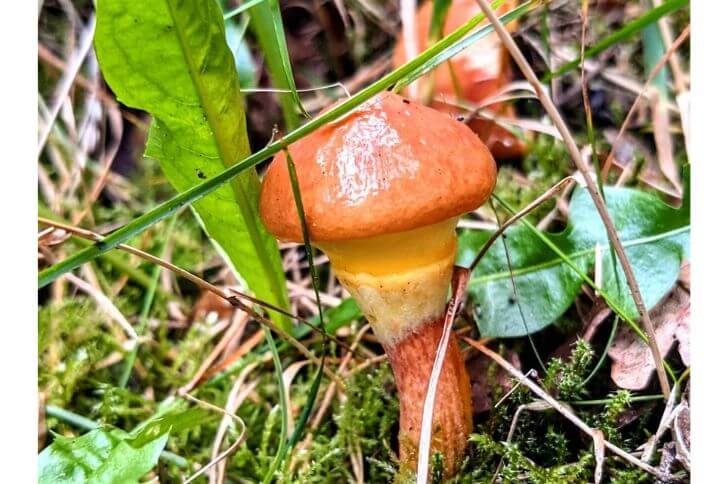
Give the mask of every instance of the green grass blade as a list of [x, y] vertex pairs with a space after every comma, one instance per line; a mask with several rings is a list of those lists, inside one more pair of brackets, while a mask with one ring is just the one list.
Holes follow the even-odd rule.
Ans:
[[428, 39], [429, 37], [429, 43], [439, 40], [443, 35], [443, 29], [447, 13], [453, 0], [433, 0], [433, 12], [429, 28]]
[[323, 374], [324, 362], [322, 358], [311, 386], [306, 403], [297, 422], [293, 432], [287, 443], [287, 451], [292, 450], [301, 438], [307, 422], [311, 414], [322, 378]]
[[[221, 10], [216, 1], [208, 0], [178, 2], [172, 7], [167, 0], [136, 1], [132, 0], [106, 0], [99, 3], [96, 39], [96, 52], [104, 77], [122, 103], [151, 113], [153, 117], [145, 154], [158, 161], [168, 181], [180, 193], [192, 188], [200, 181], [222, 171], [250, 153], [244, 109], [239, 90], [239, 80], [233, 57], [227, 44]], [[282, 308], [289, 306], [279, 251], [275, 239], [264, 229], [258, 213], [258, 197], [260, 182], [255, 171], [251, 170], [232, 180], [210, 196], [194, 204], [192, 208], [203, 228], [240, 280], [245, 282], [256, 295]], [[291, 323], [287, 317], [271, 315], [275, 322], [284, 328], [290, 329]]]
[[277, 378], [279, 394], [279, 407], [281, 410], [281, 426], [278, 446], [274, 460], [269, 469], [263, 481], [266, 484], [270, 483], [282, 460], [286, 449], [286, 443], [288, 428], [288, 411], [282, 367], [278, 350], [270, 330], [267, 326], [263, 326], [265, 337], [273, 358], [276, 377]]
[[[318, 286], [319, 286], [318, 272], [314, 260], [314, 254], [310, 238], [297, 174], [294, 162], [290, 154], [289, 150], [285, 149], [288, 171], [297, 211], [302, 230], [306, 255], [312, 280], [312, 285], [315, 295], [318, 312], [318, 323], [326, 334], [326, 327], [323, 323], [323, 317], [324, 313], [322, 308]], [[310, 388], [306, 404], [296, 424], [295, 429], [286, 447], [287, 451], [293, 448], [300, 437], [311, 413], [320, 385], [325, 363], [325, 356], [321, 358], [316, 376]], [[325, 345], [325, 340], [322, 340], [322, 356]]]
[[[106, 252], [100, 256], [101, 259], [119, 272], [128, 276], [130, 280], [147, 289], [152, 286], [152, 280], [149, 275], [137, 267], [133, 266], [120, 254], [112, 252]], [[39, 203], [38, 208], [38, 215], [68, 225], [72, 224], [65, 219], [58, 216], [45, 206]], [[71, 240], [72, 242], [82, 248], [87, 248], [94, 245], [92, 241], [78, 236], [72, 235]], [[169, 294], [159, 287], [156, 290], [158, 298], [169, 299]]]
[[[451, 45], [446, 49], [431, 58], [417, 69], [413, 71], [398, 81], [394, 88], [395, 92], [401, 89], [408, 84], [426, 74], [441, 64], [459, 53], [474, 43], [494, 31], [493, 25], [489, 25], [482, 27], [466, 38], [461, 42], [457, 42]], [[534, 8], [537, 2], [530, 0], [499, 17], [501, 23], [506, 24], [521, 17]], [[452, 33], [442, 40], [450, 39], [453, 36], [460, 38], [484, 20], [486, 14], [480, 13], [475, 16]], [[499, 5], [502, 0], [494, 0], [493, 5]]]
[[[602, 52], [608, 48], [630, 37], [661, 18], [683, 7], [689, 3], [689, 0], [668, 0], [661, 5], [651, 10], [634, 20], [628, 23], [620, 29], [606, 37], [596, 44], [585, 51], [585, 58], [590, 58]], [[546, 74], [542, 80], [547, 82], [568, 72], [579, 66], [580, 60], [581, 59], [577, 58], [565, 64], [554, 72]]]
[[319, 280], [318, 277], [318, 272], [314, 263], [314, 256], [305, 215], [296, 168], [289, 151], [285, 149], [288, 171], [297, 211], [302, 230], [305, 250], [312, 279], [312, 285], [314, 290], [319, 319], [319, 325], [323, 320], [323, 312], [318, 287]]
[[[655, 22], [645, 27], [642, 32], [644, 72], [646, 77], [650, 73], [664, 55], [667, 50], [663, 43], [658, 24]], [[669, 90], [668, 83], [667, 67], [663, 66], [652, 80], [651, 85], [656, 87], [663, 99], [667, 98]]]
[[267, 0], [250, 9], [251, 26], [262, 51], [274, 88], [290, 91], [277, 94], [283, 113], [286, 130], [290, 132], [300, 125], [300, 114], [305, 112], [297, 92], [283, 28], [280, 7], [278, 0]]
[[[62, 275], [114, 248], [142, 232], [150, 226], [170, 216], [182, 208], [220, 189], [223, 184], [250, 168], [269, 158], [285, 147], [311, 133], [320, 127], [341, 117], [385, 89], [392, 86], [398, 81], [404, 78], [450, 47], [467, 42], [467, 29], [459, 29], [441, 40], [424, 51], [414, 59], [379, 79], [330, 110], [304, 124], [257, 152], [245, 158], [222, 171], [191, 187], [147, 212], [105, 237], [104, 241], [95, 244], [47, 268], [38, 274], [39, 287], [43, 287]], [[475, 23], [469, 22], [470, 28], [474, 27]]]
[[[141, 334], [145, 331], [161, 272], [162, 266], [155, 265], [151, 278], [151, 284], [146, 291], [141, 312], [139, 318], [139, 327], [136, 333]], [[125, 388], [129, 379], [138, 354], [139, 346], [138, 340], [134, 345], [133, 349], [125, 356], [123, 369], [118, 382], [119, 388]], [[179, 212], [172, 217], [163, 239], [164, 241], [160, 252], [160, 256], [166, 251], [174, 229]]]
[[259, 4], [264, 2], [266, 0], [250, 0], [245, 2], [232, 10], [228, 12], [223, 15], [224, 20], [230, 19], [242, 13]]

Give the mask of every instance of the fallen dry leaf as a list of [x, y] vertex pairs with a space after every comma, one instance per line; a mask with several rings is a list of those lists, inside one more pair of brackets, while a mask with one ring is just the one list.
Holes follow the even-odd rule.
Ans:
[[207, 322], [212, 323], [229, 319], [232, 315], [234, 308], [228, 301], [224, 300], [217, 295], [209, 291], [205, 291], [196, 302], [191, 315], [191, 321], [195, 321], [203, 319]]
[[[631, 390], [640, 390], [645, 388], [649, 382], [655, 369], [654, 361], [648, 346], [631, 331], [629, 327], [623, 325], [618, 332], [613, 345], [608, 353], [612, 361], [611, 377], [619, 387]], [[652, 318], [655, 328], [658, 346], [663, 357], [670, 351], [676, 341], [679, 343], [679, 353], [684, 363], [689, 366], [690, 294], [680, 287], [676, 287], [665, 300], [658, 305], [652, 312]]]
[[[466, 366], [470, 377], [472, 388], [472, 394], [473, 412], [476, 414], [490, 410], [498, 400], [494, 400], [497, 389], [503, 390], [496, 394], [501, 396], [505, 394], [512, 389], [514, 383], [511, 377], [508, 373], [489, 358], [480, 353], [467, 361]], [[509, 350], [505, 350], [504, 357], [514, 366], [519, 369], [521, 368], [520, 360], [517, 354]]]

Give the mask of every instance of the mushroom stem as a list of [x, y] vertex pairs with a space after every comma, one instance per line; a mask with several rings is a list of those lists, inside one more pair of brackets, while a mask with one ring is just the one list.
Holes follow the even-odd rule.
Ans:
[[[422, 324], [395, 345], [384, 345], [394, 374], [400, 401], [400, 423], [399, 442], [400, 466], [412, 469], [416, 469], [418, 454], [418, 446], [422, 424], [423, 409], [428, 385], [445, 319], [444, 315], [432, 321]], [[472, 410], [470, 381], [455, 338], [450, 338], [448, 344], [438, 385], [432, 421], [432, 430], [431, 450], [442, 453], [446, 474], [450, 476], [455, 474], [463, 458], [467, 445], [467, 439], [472, 430]]]
[[[431, 373], [444, 327], [448, 291], [452, 278], [456, 247], [455, 228], [457, 220], [453, 218], [414, 230], [353, 241], [320, 244], [329, 256], [336, 275], [361, 307], [388, 356], [394, 375], [400, 402], [400, 464], [403, 468], [416, 469], [423, 411]], [[445, 474], [450, 476], [456, 473], [462, 460], [472, 426], [472, 419], [470, 382], [455, 339], [450, 338], [438, 383], [432, 423], [431, 452], [438, 451], [442, 454]]]

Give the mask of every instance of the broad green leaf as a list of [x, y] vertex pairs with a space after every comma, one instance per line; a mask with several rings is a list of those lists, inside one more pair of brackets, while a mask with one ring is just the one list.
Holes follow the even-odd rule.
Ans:
[[169, 428], [163, 432], [155, 434], [151, 437], [143, 433], [133, 436], [118, 429], [99, 428], [75, 438], [56, 437], [55, 441], [38, 456], [39, 480], [40, 484], [75, 483], [136, 483], [155, 466], [166, 444], [169, 434]]
[[[160, 404], [156, 415], [142, 423], [130, 433], [111, 426], [105, 426], [94, 428], [84, 435], [73, 438], [57, 436], [52, 444], [42, 451], [38, 458], [39, 479], [40, 483], [50, 483], [65, 482], [135, 483], [155, 466], [160, 457], [164, 458], [163, 450], [171, 432], [177, 433], [196, 428], [216, 415], [197, 407], [188, 408], [188, 403], [179, 399], [169, 399]], [[90, 420], [84, 427], [93, 427], [96, 423]], [[66, 410], [56, 409], [56, 415]], [[85, 417], [76, 416], [79, 420]]]
[[[505, 231], [506, 238], [496, 242], [475, 269], [469, 287], [469, 294], [477, 305], [476, 315], [481, 335], [493, 337], [516, 337], [535, 332], [549, 325], [569, 308], [580, 290], [582, 278], [526, 227], [517, 225]], [[689, 210], [669, 207], [654, 196], [632, 189], [605, 187], [606, 201], [647, 306], [652, 307], [672, 288], [678, 276], [681, 261], [689, 256]], [[545, 235], [585, 273], [594, 269], [598, 244], [601, 249], [602, 288], [630, 318], [638, 315], [620, 265], [614, 265], [610, 254], [607, 235], [593, 202], [585, 190], [577, 189], [572, 197], [567, 228], [564, 232]], [[458, 264], [468, 264], [492, 233], [481, 231], [464, 231], [459, 238]], [[511, 262], [513, 282], [504, 250], [505, 242]], [[516, 296], [513, 291], [513, 283], [516, 287]]]
[[[226, 42], [221, 10], [214, 0], [151, 0], [143, 2], [131, 0], [100, 0], [97, 9], [96, 53], [106, 80], [122, 103], [149, 112], [154, 116], [147, 144], [146, 155], [159, 161], [167, 179], [181, 193], [221, 172], [249, 154], [245, 117], [234, 60]], [[247, 170], [193, 205], [195, 213], [207, 233], [241, 279], [262, 299], [283, 308], [289, 307], [283, 272], [276, 242], [263, 228], [258, 212], [259, 180], [254, 170]], [[289, 327], [290, 321], [278, 314], [272, 314], [278, 324]]]

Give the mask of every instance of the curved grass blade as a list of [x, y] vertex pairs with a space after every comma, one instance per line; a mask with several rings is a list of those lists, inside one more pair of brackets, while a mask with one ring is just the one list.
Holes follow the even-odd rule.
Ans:
[[[620, 29], [606, 37], [588, 49], [584, 53], [584, 58], [590, 58], [602, 52], [608, 48], [635, 34], [664, 16], [672, 13], [688, 4], [690, 0], [668, 0], [661, 5], [652, 9], [643, 15], [625, 25]], [[547, 73], [542, 79], [542, 82], [547, 82], [568, 72], [579, 66], [581, 58], [577, 58], [561, 66], [561, 67], [554, 72]]]
[[[216, 191], [225, 183], [250, 168], [269, 158], [285, 147], [311, 133], [320, 127], [345, 115], [380, 92], [407, 76], [436, 56], [452, 46], [468, 42], [467, 29], [459, 29], [425, 50], [414, 59], [379, 79], [330, 110], [304, 124], [257, 152], [244, 158], [222, 171], [191, 187], [140, 216], [108, 235], [104, 240], [84, 249], [40, 272], [38, 276], [39, 289], [44, 287], [62, 275], [99, 256], [142, 232], [150, 226], [168, 217], [182, 208]], [[471, 30], [476, 23], [469, 22]]]
[[[309, 234], [299, 183], [295, 166], [289, 151], [285, 149], [288, 171], [297, 211], [302, 230], [304, 244], [312, 280], [312, 285], [315, 295], [318, 313], [318, 323], [326, 335], [326, 327], [323, 323], [323, 313], [318, 286], [319, 284], [318, 272], [314, 260], [314, 254]], [[323, 355], [323, 350], [325, 347], [325, 340], [322, 341], [322, 357], [315, 377], [312, 383], [305, 406], [297, 422], [293, 433], [287, 443], [286, 448], [286, 452], [293, 448], [302, 434], [309, 417], [312, 411], [315, 400], [318, 393], [325, 364], [325, 355]]]

